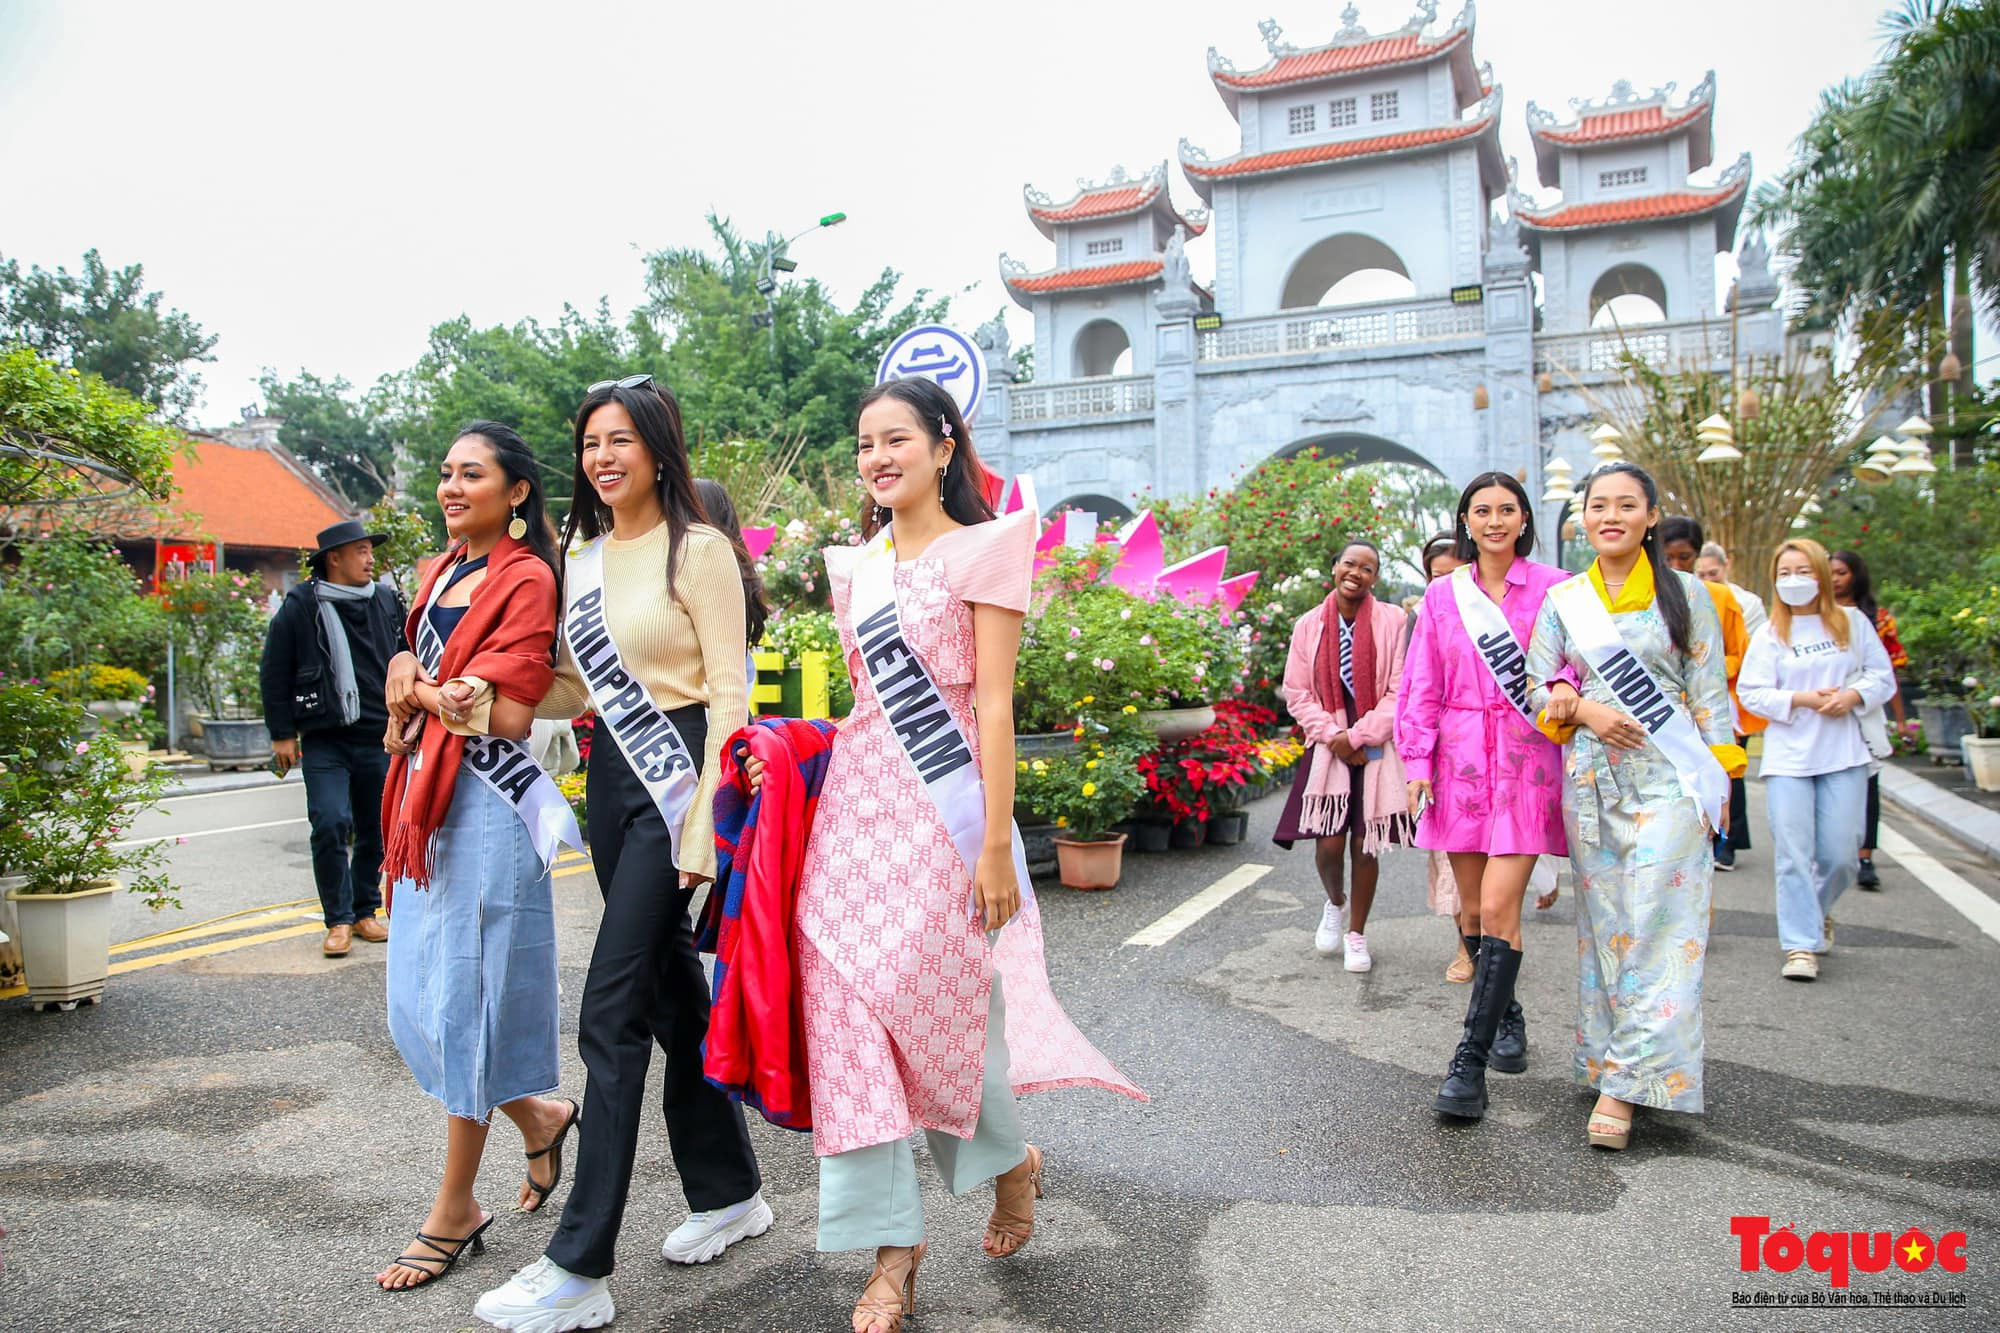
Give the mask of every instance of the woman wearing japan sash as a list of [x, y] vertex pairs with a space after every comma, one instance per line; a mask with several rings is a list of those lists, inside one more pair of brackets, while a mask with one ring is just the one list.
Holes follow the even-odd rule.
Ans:
[[826, 550], [834, 612], [856, 699], [835, 743], [801, 872], [796, 933], [815, 1150], [820, 1160], [819, 1250], [875, 1249], [876, 1264], [852, 1318], [857, 1333], [898, 1333], [911, 1309], [925, 1232], [909, 1134], [921, 1126], [948, 1189], [960, 1195], [991, 1180], [996, 1194], [983, 1249], [1000, 1259], [1028, 1244], [1042, 1187], [1042, 1153], [1023, 1139], [1014, 1094], [1089, 1084], [1144, 1099], [1063, 1014], [1047, 980], [1040, 918], [1013, 827], [1013, 673], [1029, 592], [1038, 519], [1030, 506], [996, 520], [967, 428], [952, 396], [926, 379], [879, 384], [860, 403], [858, 448], [867, 543]]
[[[559, 1086], [557, 968], [550, 870], [519, 803], [533, 788], [526, 780], [496, 785], [481, 757], [502, 737], [510, 768], [548, 780], [511, 742], [528, 735], [535, 705], [551, 684], [558, 600], [556, 551], [535, 459], [517, 433], [496, 423], [475, 421], [453, 443], [440, 469], [437, 495], [453, 547], [428, 570], [406, 633], [420, 654], [402, 653], [390, 662], [387, 677], [389, 771], [382, 810], [394, 922], [388, 953], [387, 998], [390, 1035], [423, 1090], [443, 1104], [448, 1115], [445, 1175], [429, 1215], [406, 1253], [376, 1276], [385, 1290], [405, 1291], [446, 1275], [469, 1245], [477, 1253], [492, 1219], [472, 1195], [490, 1114], [497, 1107], [520, 1127], [530, 1160], [517, 1206], [532, 1208], [559, 1182], [562, 1142], [577, 1115], [575, 1104], [543, 1096]], [[470, 675], [490, 683], [486, 703], [472, 709]]]
[[1727, 827], [1728, 774], [1742, 772], [1746, 757], [1734, 742], [1718, 617], [1712, 600], [1687, 576], [1668, 567], [1660, 551], [1658, 493], [1650, 474], [1622, 460], [1597, 469], [1584, 481], [1583, 527], [1597, 557], [1588, 571], [1551, 588], [1536, 622], [1528, 654], [1531, 697], [1547, 734], [1565, 745], [1564, 826], [1576, 879], [1580, 964], [1576, 1076], [1601, 1094], [1586, 1126], [1589, 1143], [1613, 1150], [1627, 1146], [1635, 1106], [1690, 1112], [1703, 1110], [1702, 988], [1714, 871], [1711, 837]]
[[1442, 1113], [1477, 1120], [1487, 1107], [1485, 1072], [1522, 1073], [1527, 1067], [1527, 1024], [1513, 990], [1521, 961], [1522, 900], [1539, 855], [1564, 855], [1560, 750], [1535, 728], [1524, 649], [1549, 588], [1569, 577], [1565, 571], [1526, 558], [1536, 539], [1532, 511], [1524, 486], [1508, 473], [1490, 472], [1473, 479], [1460, 496], [1453, 532], [1459, 569], [1429, 586], [1420, 608], [1397, 704], [1395, 729], [1418, 846], [1448, 853], [1459, 891], [1461, 929], [1476, 964], [1461, 1038], [1434, 1106]]
[[687, 914], [693, 888], [715, 874], [712, 808], [720, 743], [746, 714], [745, 597], [732, 544], [705, 521], [690, 472], [678, 405], [648, 374], [591, 386], [575, 417], [574, 503], [567, 526], [562, 657], [540, 715], [568, 717], [593, 708], [598, 719], [587, 775], [588, 838], [604, 906], [580, 1005], [578, 1045], [588, 1075], [575, 1181], [546, 1254], [480, 1299], [474, 1313], [493, 1324], [548, 1333], [600, 1326], [616, 1313], [608, 1285], [637, 1152], [652, 1045], [666, 1055], [664, 1112], [672, 1156], [691, 1215], [664, 1241], [662, 1256], [679, 1263], [707, 1263], [734, 1242], [766, 1232], [773, 1220], [740, 1108], [703, 1078], [701, 1048], [708, 1024], [709, 992]]

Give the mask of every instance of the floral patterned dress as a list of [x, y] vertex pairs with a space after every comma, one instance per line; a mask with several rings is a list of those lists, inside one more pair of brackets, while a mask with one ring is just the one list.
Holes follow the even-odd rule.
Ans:
[[[895, 734], [860, 662], [850, 609], [851, 575], [860, 550], [838, 546], [825, 550], [839, 638], [854, 685], [855, 705], [834, 746], [802, 872], [796, 926], [816, 1155], [825, 1156], [902, 1138], [918, 1127], [970, 1138], [977, 1127], [992, 976], [1002, 976], [1011, 1085], [1017, 1094], [1071, 1086], [1096, 1086], [1144, 1100], [1142, 1093], [1087, 1041], [1062, 1010], [1048, 982], [1040, 910], [1023, 882], [1021, 912], [989, 942], [972, 906], [972, 879]], [[904, 633], [978, 755], [979, 738], [973, 712], [975, 655], [971, 602], [1027, 610], [1037, 523], [1031, 510], [949, 532], [893, 571]]]
[[[1713, 880], [1712, 833], [1667, 756], [1651, 741], [1637, 750], [1612, 750], [1587, 729], [1577, 728], [1565, 749], [1564, 823], [1578, 891], [1579, 1009], [1575, 1066], [1577, 1080], [1621, 1101], [1674, 1111], [1699, 1112], [1704, 1108], [1702, 990]], [[1717, 608], [1690, 575], [1663, 571], [1682, 582], [1691, 612], [1690, 653], [1675, 651], [1654, 599], [1652, 578], [1643, 557], [1616, 601], [1604, 598], [1602, 583], [1589, 572], [1625, 643], [1667, 693], [1684, 703], [1703, 738], [1729, 768], [1735, 748]], [[1572, 643], [1552, 597], [1539, 612], [1528, 653], [1532, 704], [1539, 710], [1548, 704], [1548, 684], [1570, 672], [1585, 698], [1618, 707], [1617, 697]]]

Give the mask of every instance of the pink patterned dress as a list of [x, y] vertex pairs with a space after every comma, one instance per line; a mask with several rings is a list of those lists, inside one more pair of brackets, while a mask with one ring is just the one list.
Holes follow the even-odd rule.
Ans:
[[[849, 604], [856, 547], [826, 549], [834, 611], [856, 703], [836, 742], [806, 853], [797, 908], [799, 964], [816, 1154], [824, 1156], [897, 1140], [922, 1127], [970, 1139], [977, 1127], [991, 980], [996, 969], [1003, 980], [1011, 1085], [1018, 1094], [1072, 1086], [1097, 1086], [1142, 1100], [1146, 1097], [1086, 1040], [1062, 1010], [1048, 982], [1039, 908], [1024, 882], [1021, 910], [991, 944], [973, 913], [971, 877], [895, 735], [860, 663]], [[1037, 520], [1026, 510], [947, 533], [893, 572], [905, 635], [978, 755], [974, 709], [973, 601], [1026, 612]]]
[[[1408, 782], [1431, 781], [1434, 801], [1418, 824], [1415, 840], [1420, 848], [1496, 855], [1568, 853], [1562, 818], [1562, 749], [1526, 722], [1506, 699], [1469, 638], [1448, 575], [1427, 586], [1405, 659], [1405, 676], [1397, 701], [1394, 736]], [[1549, 589], [1571, 576], [1562, 569], [1518, 557], [1509, 568], [1500, 610], [1524, 649]]]

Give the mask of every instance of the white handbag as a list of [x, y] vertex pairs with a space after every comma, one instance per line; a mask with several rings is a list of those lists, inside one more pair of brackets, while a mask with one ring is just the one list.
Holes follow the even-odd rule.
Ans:
[[[1888, 732], [1884, 706], [1878, 706], [1856, 710], [1853, 715], [1859, 724], [1864, 742], [1872, 758], [1879, 761], [1889, 759], [1895, 751]], [[1849, 617], [1851, 634], [1859, 632], [1856, 627], [1864, 627], [1873, 632], [1864, 618], [1852, 608], [1846, 608]], [[1849, 688], [1857, 688], [1862, 674], [1858, 667], [1846, 683]]]

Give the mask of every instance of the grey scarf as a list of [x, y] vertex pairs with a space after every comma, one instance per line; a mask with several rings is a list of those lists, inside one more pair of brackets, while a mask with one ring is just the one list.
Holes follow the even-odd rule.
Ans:
[[371, 600], [380, 586], [373, 582], [357, 587], [315, 579], [318, 615], [325, 635], [333, 688], [339, 703], [342, 726], [351, 726], [359, 719], [360, 701], [349, 640], [345, 629], [332, 603], [339, 600], [365, 602]]

